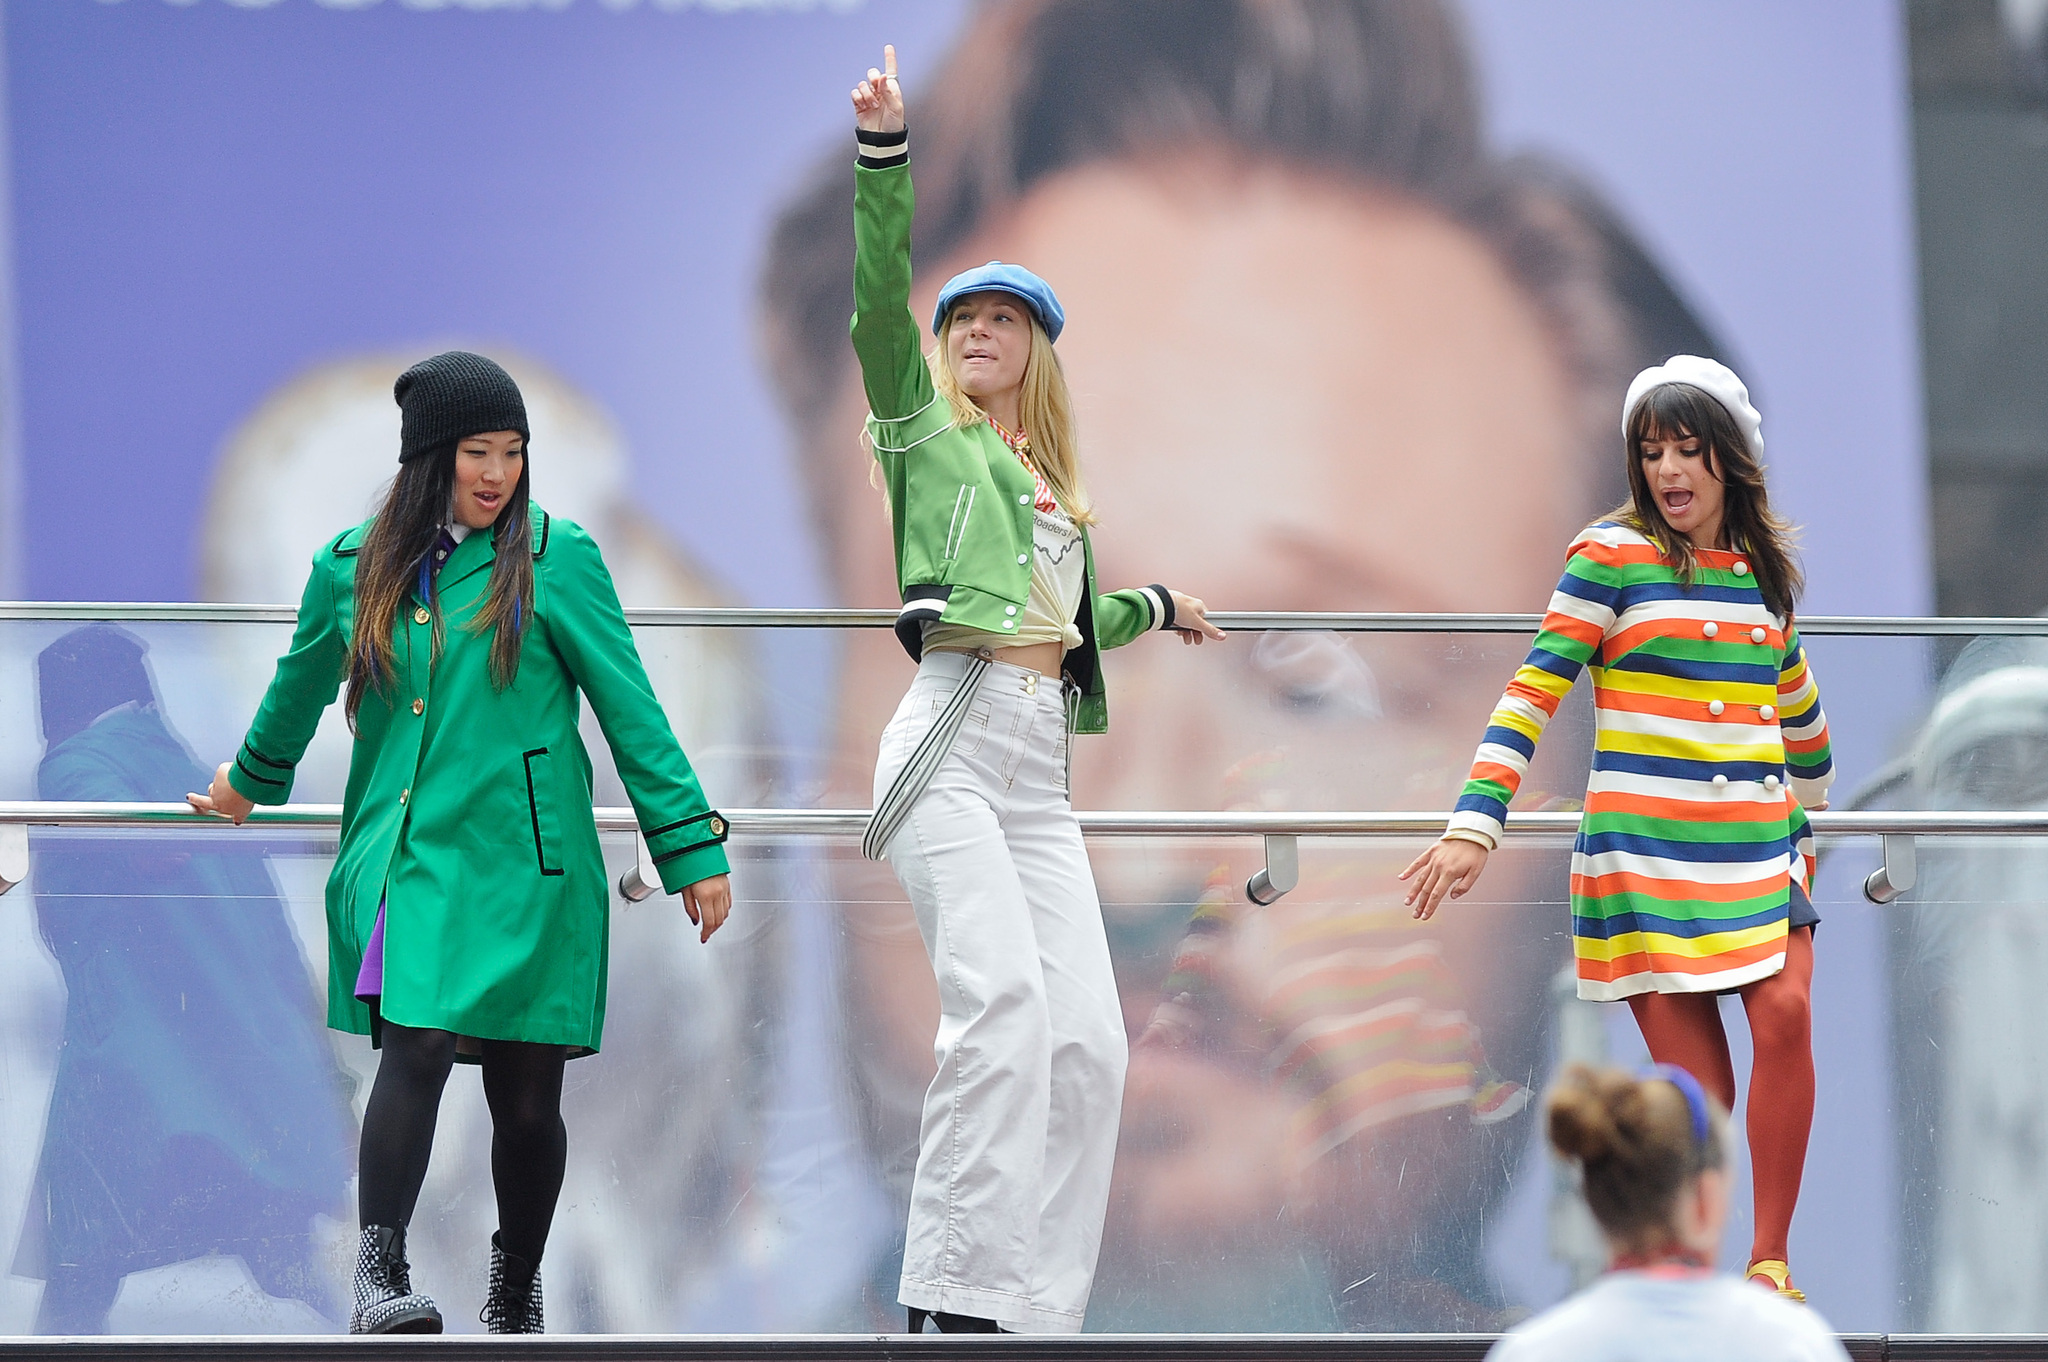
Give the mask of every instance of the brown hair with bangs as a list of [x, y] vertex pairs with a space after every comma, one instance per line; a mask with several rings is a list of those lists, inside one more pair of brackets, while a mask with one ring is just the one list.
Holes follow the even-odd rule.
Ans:
[[[354, 633], [348, 660], [345, 714], [353, 733], [364, 697], [372, 692], [388, 697], [397, 677], [395, 634], [400, 614], [419, 587], [451, 506], [458, 441], [452, 441], [402, 465], [363, 543], [356, 572]], [[530, 457], [523, 442], [520, 478], [492, 526], [494, 556], [486, 595], [465, 627], [476, 634], [494, 631], [488, 658], [494, 685], [501, 690], [511, 685], [517, 674], [524, 629], [531, 624], [534, 573], [529, 514]], [[438, 660], [443, 638], [443, 617], [437, 591], [422, 593], [432, 612], [434, 657]]]
[[1635, 404], [1627, 424], [1626, 474], [1631, 498], [1609, 515], [1648, 537], [1658, 548], [1662, 559], [1689, 584], [1696, 567], [1695, 547], [1688, 537], [1669, 526], [1644, 471], [1643, 445], [1646, 441], [1695, 438], [1703, 442], [1707, 471], [1724, 485], [1723, 537], [1729, 546], [1745, 555], [1767, 607], [1789, 621], [1805, 584], [1794, 546], [1793, 524], [1771, 511], [1763, 468], [1727, 408], [1702, 389], [1686, 383], [1667, 383], [1653, 389]]

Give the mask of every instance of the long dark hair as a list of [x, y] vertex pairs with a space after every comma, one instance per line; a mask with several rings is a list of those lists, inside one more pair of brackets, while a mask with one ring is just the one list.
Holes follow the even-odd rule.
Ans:
[[[421, 578], [450, 511], [457, 443], [453, 441], [401, 465], [361, 549], [355, 580], [355, 628], [348, 666], [346, 714], [352, 732], [365, 694], [387, 695], [398, 673], [394, 637], [400, 614]], [[495, 552], [486, 598], [465, 626], [473, 633], [494, 632], [489, 658], [493, 684], [502, 690], [516, 679], [524, 630], [531, 621], [534, 573], [529, 516], [530, 463], [523, 459], [519, 479], [492, 528]], [[440, 656], [444, 622], [438, 592], [425, 592], [432, 612], [434, 657]]]
[[1763, 467], [1727, 409], [1702, 389], [1686, 383], [1668, 383], [1650, 390], [1631, 411], [1627, 428], [1626, 474], [1631, 498], [1610, 515], [1644, 535], [1656, 545], [1664, 562], [1676, 569], [1681, 580], [1689, 583], [1696, 568], [1695, 545], [1668, 524], [1643, 467], [1642, 445], [1646, 441], [1695, 438], [1702, 440], [1707, 468], [1724, 486], [1723, 532], [1727, 542], [1746, 556], [1767, 607], [1789, 621], [1805, 584], [1794, 546], [1795, 527], [1770, 508]]

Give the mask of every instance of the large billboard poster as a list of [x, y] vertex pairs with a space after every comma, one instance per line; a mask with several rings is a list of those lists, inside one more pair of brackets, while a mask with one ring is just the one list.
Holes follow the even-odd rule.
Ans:
[[[314, 549], [366, 515], [396, 453], [395, 374], [451, 345], [499, 356], [528, 393], [536, 499], [595, 534], [630, 605], [895, 606], [887, 519], [858, 442], [863, 403], [851, 352], [851, 86], [891, 41], [902, 55], [920, 207], [914, 307], [966, 264], [1021, 259], [1056, 284], [1108, 580], [1171, 583], [1224, 610], [1526, 612], [1542, 608], [1571, 535], [1620, 494], [1619, 400], [1631, 374], [1678, 351], [1719, 356], [1745, 376], [1762, 412], [1774, 500], [1803, 527], [1809, 614], [1916, 615], [1930, 606], [1902, 19], [1897, 6], [1424, 0], [705, 0], [19, 0], [6, 5], [8, 571], [27, 600], [292, 602]], [[1587, 1251], [1551, 1214], [1558, 1190], [1528, 1097], [1586, 1019], [1552, 989], [1568, 953], [1560, 852], [1506, 856], [1485, 896], [1425, 930], [1402, 921], [1390, 875], [1414, 849], [1335, 843], [1310, 855], [1301, 892], [1269, 912], [1241, 904], [1245, 847], [1103, 846], [1096, 860], [1135, 1052], [1094, 1328], [1138, 1330], [1494, 1329], [1563, 1295]], [[612, 1044], [570, 1070], [571, 1181], [548, 1261], [551, 1325], [583, 1330], [867, 1330], [889, 1326], [917, 1099], [930, 1068], [931, 982], [909, 913], [888, 873], [825, 845], [742, 862], [740, 931], [693, 955], [650, 903], [616, 918]], [[63, 1076], [97, 982], [36, 911], [96, 892], [75, 847], [0, 906], [0, 1331], [330, 1331], [350, 1252], [352, 1128], [375, 1057], [301, 1017], [324, 977], [317, 853], [222, 863], [169, 896], [242, 905], [218, 922], [195, 908], [164, 960], [208, 961], [219, 931], [274, 985], [123, 1095], [132, 1168], [95, 1203], [63, 1188], [95, 1171], [57, 1148], [98, 1118]], [[1112, 659], [1116, 726], [1075, 756], [1076, 804], [1090, 808], [1445, 809], [1525, 639], [1266, 633], [1197, 652], [1140, 644]], [[1904, 1320], [1886, 941], [1846, 850], [1824, 871], [1815, 1009], [1820, 1105], [1794, 1247], [1802, 1283], [1840, 1328], [1882, 1330]], [[877, 738], [910, 669], [882, 634], [642, 632], [654, 680], [721, 803], [865, 807]], [[157, 704], [194, 763], [231, 752], [285, 636], [279, 628], [137, 628]], [[1925, 710], [1929, 659], [1903, 641], [1813, 644], [1845, 793], [1877, 774]], [[421, 1275], [473, 1310], [490, 1223], [482, 1101], [457, 1080], [415, 1238]], [[37, 771], [62, 697], [38, 662], [66, 628], [17, 625], [0, 640], [0, 798], [52, 797]], [[297, 1127], [285, 1155], [205, 1103], [241, 1050], [257, 1034]], [[122, 1218], [197, 1148], [227, 1164], [206, 1217], [154, 1227]], [[1378, 1009], [1405, 1020], [1383, 1054], [1290, 1056], [1289, 1037]], [[348, 740], [332, 720], [308, 758], [299, 798], [338, 799]], [[1567, 807], [1585, 758], [1582, 714], [1531, 776]], [[1159, 1006], [1195, 953], [1210, 967], [1192, 1039]], [[1596, 1047], [1624, 1060], [1642, 1051], [1624, 1008], [1591, 1012]], [[1330, 967], [1334, 1000], [1294, 987], [1305, 956]]]

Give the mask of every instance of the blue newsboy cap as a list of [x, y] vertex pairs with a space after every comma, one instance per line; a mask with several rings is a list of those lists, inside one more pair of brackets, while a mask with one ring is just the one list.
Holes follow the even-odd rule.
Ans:
[[1057, 341], [1064, 325], [1064, 311], [1050, 285], [1028, 269], [999, 261], [990, 262], [956, 275], [941, 290], [933, 316], [932, 329], [936, 335], [951, 306], [961, 297], [979, 292], [1000, 291], [1018, 296], [1029, 306], [1051, 341]]

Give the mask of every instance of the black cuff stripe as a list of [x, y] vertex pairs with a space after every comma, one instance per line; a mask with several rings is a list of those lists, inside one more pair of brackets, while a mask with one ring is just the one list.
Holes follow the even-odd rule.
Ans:
[[1163, 585], [1155, 583], [1150, 585], [1150, 590], [1157, 593], [1158, 600], [1165, 612], [1164, 620], [1158, 625], [1161, 630], [1175, 628], [1175, 608], [1171, 592]]
[[645, 831], [644, 835], [650, 839], [698, 823], [707, 821], [719, 816], [715, 809], [704, 814]]
[[245, 740], [242, 751], [261, 764], [279, 770], [289, 770], [294, 768], [295, 763], [268, 758], [256, 750]]
[[257, 774], [238, 756], [236, 760], [236, 768], [251, 780], [261, 784], [281, 788], [285, 786], [286, 782], [282, 780], [273, 779]]
[[886, 147], [902, 146], [907, 142], [908, 132], [907, 127], [893, 131], [873, 131], [856, 128], [856, 137], [858, 142], [865, 146]]
[[721, 836], [694, 843], [682, 848], [653, 856], [652, 860], [654, 864], [659, 865], [703, 848], [723, 844], [727, 837]]
[[860, 167], [873, 170], [879, 170], [899, 167], [908, 164], [908, 153], [905, 151], [885, 158], [872, 157], [864, 152], [857, 157], [857, 163]]

